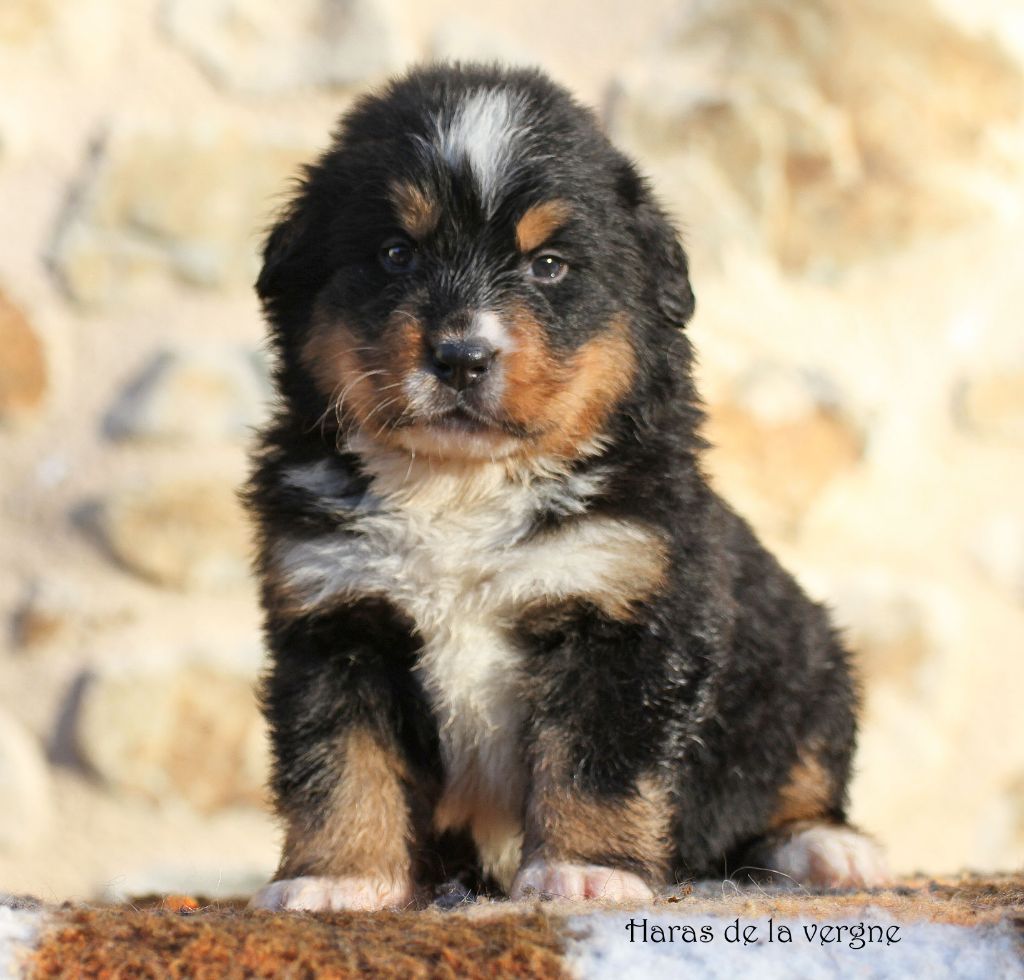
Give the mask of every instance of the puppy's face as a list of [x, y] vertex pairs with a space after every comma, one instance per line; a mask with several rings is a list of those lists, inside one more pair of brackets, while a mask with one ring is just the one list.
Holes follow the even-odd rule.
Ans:
[[437, 69], [413, 74], [380, 96], [364, 100], [346, 118], [333, 148], [308, 173], [302, 191], [268, 241], [259, 287], [284, 360], [282, 383], [304, 385], [306, 406], [387, 445], [432, 456], [484, 459], [530, 454], [568, 456], [587, 450], [642, 372], [666, 318], [681, 326], [692, 308], [684, 260], [673, 233], [633, 170], [598, 131], [590, 116], [561, 91], [533, 74], [467, 69]]

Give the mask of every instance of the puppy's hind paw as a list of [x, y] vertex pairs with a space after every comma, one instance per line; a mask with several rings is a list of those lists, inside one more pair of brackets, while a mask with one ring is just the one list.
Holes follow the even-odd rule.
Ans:
[[631, 872], [601, 866], [536, 860], [522, 867], [517, 874], [510, 893], [512, 899], [517, 900], [533, 896], [584, 899], [596, 898], [614, 902], [652, 899], [652, 891], [642, 879]]
[[814, 824], [803, 828], [777, 843], [764, 857], [766, 869], [788, 876], [799, 883], [818, 888], [841, 889], [884, 887], [890, 883], [891, 877], [881, 848], [872, 839], [845, 825]]
[[271, 882], [254, 895], [249, 904], [249, 908], [276, 911], [292, 910], [317, 911], [361, 910], [370, 911], [407, 905], [412, 900], [412, 889], [408, 885], [380, 878], [365, 876], [327, 877], [305, 876]]

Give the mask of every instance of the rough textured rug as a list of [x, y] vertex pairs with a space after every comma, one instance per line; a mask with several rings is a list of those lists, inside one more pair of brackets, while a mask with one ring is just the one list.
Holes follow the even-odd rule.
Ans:
[[557, 902], [466, 902], [455, 907], [373, 913], [279, 914], [246, 911], [242, 901], [209, 903], [191, 896], [151, 896], [118, 906], [46, 906], [26, 898], [0, 898], [0, 978], [327, 977], [553, 978], [574, 977], [620, 980], [636, 977], [683, 975], [709, 977], [907, 977], [1024, 978], [1024, 874], [907, 880], [890, 890], [837, 894], [708, 882], [686, 887], [639, 907]]

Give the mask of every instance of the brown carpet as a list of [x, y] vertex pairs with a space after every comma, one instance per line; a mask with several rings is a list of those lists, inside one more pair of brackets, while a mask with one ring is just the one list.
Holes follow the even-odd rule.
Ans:
[[[149, 897], [130, 904], [110, 907], [71, 907], [55, 910], [29, 965], [29, 976], [51, 978], [301, 978], [398, 977], [421, 978], [559, 978], [568, 976], [561, 954], [565, 948], [568, 916], [602, 908], [602, 904], [478, 902], [447, 911], [434, 908], [396, 912], [323, 914], [248, 912], [241, 901], [212, 903], [188, 896]], [[1024, 943], [1024, 874], [909, 880], [880, 892], [834, 895], [716, 883], [684, 888], [643, 908], [645, 912], [692, 916], [768, 916], [822, 920], [883, 913], [901, 922], [927, 921], [968, 926], [1008, 923]]]

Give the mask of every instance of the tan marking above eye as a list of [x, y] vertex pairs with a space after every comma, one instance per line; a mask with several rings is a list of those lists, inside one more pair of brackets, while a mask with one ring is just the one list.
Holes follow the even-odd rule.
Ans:
[[566, 223], [570, 214], [570, 206], [562, 199], [553, 199], [532, 206], [524, 213], [517, 223], [515, 231], [517, 247], [521, 253], [528, 253], [544, 244], [553, 233]]
[[390, 198], [396, 210], [396, 216], [404, 229], [414, 240], [421, 240], [432, 232], [440, 219], [440, 208], [436, 201], [431, 200], [423, 190], [414, 184], [407, 182], [396, 182], [390, 186]]

